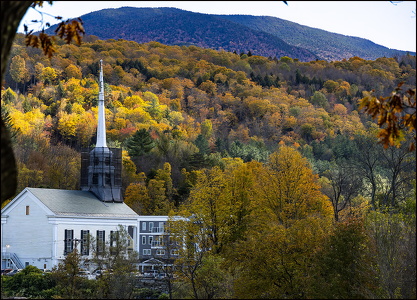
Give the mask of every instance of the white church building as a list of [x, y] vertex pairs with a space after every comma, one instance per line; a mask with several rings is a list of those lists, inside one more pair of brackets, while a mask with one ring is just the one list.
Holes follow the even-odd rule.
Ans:
[[128, 232], [131, 239], [129, 247], [139, 253], [143, 260], [163, 258], [162, 252], [154, 241], [164, 234], [163, 227], [169, 216], [140, 216], [123, 202], [121, 191], [121, 182], [119, 174], [121, 170], [121, 152], [107, 147], [106, 140], [103, 73], [101, 61], [100, 75], [99, 110], [96, 147], [84, 158], [84, 172], [81, 176], [81, 190], [67, 190], [40, 188], [26, 188], [1, 210], [1, 255], [2, 269], [8, 268], [21, 269], [30, 264], [41, 269], [50, 269], [64, 260], [67, 254], [72, 252], [75, 246], [83, 258], [91, 258], [94, 249], [89, 249], [88, 236], [92, 236], [98, 241], [107, 242], [111, 233], [118, 230], [120, 224]]
[[128, 232], [132, 234], [133, 246], [137, 245], [139, 215], [123, 203], [102, 201], [91, 192], [87, 191], [48, 189], [38, 188], [26, 188], [2, 210], [1, 221], [1, 242], [3, 250], [2, 268], [23, 268], [30, 264], [41, 269], [50, 269], [64, 259], [67, 254], [72, 252], [76, 245], [83, 256], [88, 257], [92, 255], [92, 249], [89, 249], [88, 237], [89, 233], [97, 240], [107, 240], [111, 231], [117, 231], [120, 223]]

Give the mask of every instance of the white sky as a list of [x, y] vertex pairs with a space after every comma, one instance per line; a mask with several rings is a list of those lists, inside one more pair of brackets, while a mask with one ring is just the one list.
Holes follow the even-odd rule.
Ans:
[[[64, 20], [79, 17], [88, 13], [106, 8], [116, 8], [124, 6], [139, 7], [174, 7], [194, 12], [213, 14], [236, 14], [272, 16], [304, 25], [346, 35], [364, 38], [389, 48], [416, 52], [416, 1], [394, 1], [395, 5], [389, 1], [287, 1], [287, 6], [281, 1], [55, 1], [50, 6], [45, 0], [44, 6], [40, 11], [57, 16], [61, 16]], [[30, 25], [29, 29], [39, 30], [38, 26], [29, 21], [42, 18], [39, 13], [30, 7], [21, 23], [18, 32], [23, 32], [23, 24]], [[44, 14], [44, 23], [48, 22], [52, 25], [58, 23], [54, 18]]]

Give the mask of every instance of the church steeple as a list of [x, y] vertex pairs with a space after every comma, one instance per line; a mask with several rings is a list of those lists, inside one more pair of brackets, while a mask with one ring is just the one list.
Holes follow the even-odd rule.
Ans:
[[106, 135], [105, 116], [104, 95], [104, 88], [103, 73], [102, 60], [100, 60], [100, 70], [99, 81], [100, 79], [99, 87], [98, 108], [98, 117], [97, 138], [96, 147], [107, 147], [106, 140]]
[[121, 149], [114, 148], [110, 149], [107, 147], [106, 138], [105, 113], [104, 96], [104, 88], [102, 60], [100, 60], [99, 90], [98, 109], [97, 139], [95, 148], [89, 153], [89, 159], [88, 170], [84, 172], [88, 174], [84, 180], [82, 175], [81, 189], [85, 191], [92, 191], [101, 201], [108, 202], [123, 202], [121, 194]]

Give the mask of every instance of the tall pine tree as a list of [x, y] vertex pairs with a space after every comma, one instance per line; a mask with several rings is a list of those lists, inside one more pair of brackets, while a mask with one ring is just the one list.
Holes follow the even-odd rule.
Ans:
[[127, 145], [128, 152], [130, 156], [135, 157], [141, 156], [151, 151], [151, 149], [155, 147], [155, 144], [152, 138], [149, 133], [146, 129], [141, 129], [136, 131], [132, 137], [127, 140]]

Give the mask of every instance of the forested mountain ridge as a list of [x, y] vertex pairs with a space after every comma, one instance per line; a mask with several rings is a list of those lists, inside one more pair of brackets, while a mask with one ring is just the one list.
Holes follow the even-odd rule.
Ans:
[[210, 48], [218, 50], [223, 49], [227, 51], [246, 52], [251, 51], [255, 54], [274, 57], [288, 56], [297, 57], [305, 61], [315, 60], [317, 56], [305, 49], [289, 45], [277, 37], [264, 32], [255, 31], [243, 25], [210, 15], [190, 12], [173, 8], [140, 8], [124, 7], [117, 9], [105, 9], [82, 16], [87, 33], [97, 36], [101, 39], [124, 39], [143, 43], [155, 41], [168, 45], [193, 45], [205, 48]]
[[[345, 36], [310, 27], [273, 17], [237, 15], [215, 15], [196, 13], [174, 8], [143, 8], [124, 7], [116, 9], [104, 9], [81, 16], [87, 33], [97, 36], [101, 39], [124, 39], [143, 43], [155, 41], [168, 45], [191, 45], [218, 50], [222, 49], [230, 52], [245, 53], [249, 51], [253, 54], [272, 58], [286, 56], [304, 61], [310, 61], [315, 59], [336, 60], [347, 59], [354, 56], [358, 56], [367, 59], [375, 59], [379, 57], [390, 57], [403, 54], [407, 52], [390, 49], [361, 38]], [[52, 33], [54, 26], [46, 32]]]
[[385, 47], [374, 43], [366, 39], [334, 33], [319, 29], [301, 25], [296, 23], [278, 18], [265, 16], [227, 15], [220, 15], [219, 17], [238, 23], [259, 31], [267, 32], [278, 37], [287, 43], [296, 46], [307, 49], [321, 58], [329, 61], [347, 59], [351, 57], [356, 56], [366, 59], [375, 59], [379, 57], [390, 57], [397, 55], [405, 54], [405, 52]]

